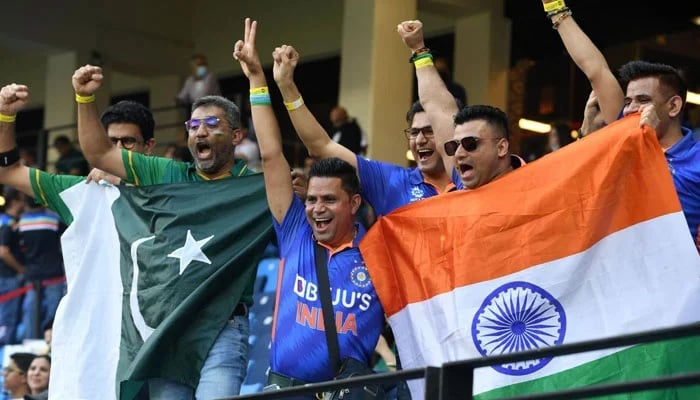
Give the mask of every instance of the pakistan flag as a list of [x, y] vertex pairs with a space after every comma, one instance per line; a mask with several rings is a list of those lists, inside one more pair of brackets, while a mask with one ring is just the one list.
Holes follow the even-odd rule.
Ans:
[[113, 187], [80, 183], [62, 192], [59, 197], [65, 205], [62, 214], [71, 224], [62, 239], [68, 289], [56, 315], [52, 348], [53, 364], [49, 398], [64, 399], [128, 399], [136, 394], [145, 380], [158, 377], [171, 379], [194, 387], [198, 384], [200, 370], [211, 346], [239, 301], [250, 297], [257, 264], [272, 236], [271, 219], [266, 201], [262, 176], [260, 174], [223, 180], [138, 187], [127, 186]]

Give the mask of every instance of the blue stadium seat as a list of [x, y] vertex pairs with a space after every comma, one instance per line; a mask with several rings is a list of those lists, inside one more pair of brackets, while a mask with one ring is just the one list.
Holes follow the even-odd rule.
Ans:
[[263, 276], [267, 277], [263, 291], [266, 292], [274, 292], [276, 289], [277, 279], [277, 275], [279, 267], [280, 259], [275, 257], [270, 258], [263, 258], [258, 265], [257, 275], [259, 277]]
[[274, 309], [275, 291], [266, 291], [255, 294], [255, 301], [250, 310], [249, 316], [250, 320], [249, 355], [249, 360], [246, 378], [241, 389], [241, 394], [247, 394], [260, 392], [265, 385], [267, 380], [267, 374], [269, 367], [269, 354], [271, 335], [271, 331]]

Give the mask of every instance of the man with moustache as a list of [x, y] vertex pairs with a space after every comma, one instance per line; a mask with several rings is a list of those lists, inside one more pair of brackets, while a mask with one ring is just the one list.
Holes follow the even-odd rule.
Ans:
[[[76, 70], [72, 79], [78, 105], [78, 133], [81, 146], [91, 165], [117, 176], [126, 182], [138, 186], [170, 183], [203, 181], [237, 177], [252, 174], [243, 161], [234, 159], [235, 147], [242, 139], [240, 111], [234, 103], [222, 96], [207, 96], [196, 99], [191, 108], [191, 117], [185, 124], [188, 134], [188, 147], [194, 160], [193, 164], [167, 158], [147, 156], [113, 146], [97, 118], [97, 109], [94, 102], [94, 96], [101, 86], [103, 77], [101, 67], [86, 65]], [[255, 275], [252, 275], [240, 301], [232, 311], [229, 321], [222, 329], [208, 354], [201, 371], [201, 378], [196, 389], [196, 398], [216, 398], [237, 395], [246, 373], [249, 329], [248, 309], [252, 302]], [[193, 389], [180, 383], [161, 378], [149, 380], [150, 398], [191, 398]]]
[[[339, 360], [350, 358], [368, 366], [383, 325], [384, 313], [357, 246], [365, 233], [361, 224], [354, 221], [361, 202], [359, 183], [356, 172], [351, 164], [338, 158], [328, 158], [316, 162], [310, 167], [306, 197], [304, 201], [294, 194], [288, 161], [284, 157], [280, 132], [271, 104], [265, 76], [255, 48], [257, 22], [246, 19], [244, 40], [239, 40], [234, 47], [234, 58], [238, 60], [250, 83], [252, 117], [258, 133], [267, 197], [279, 243], [281, 262], [275, 317], [273, 325], [268, 383], [276, 388], [331, 380], [336, 375], [338, 366], [331, 365], [324, 329], [315, 255], [316, 250], [322, 251], [327, 261], [327, 267], [337, 333]], [[275, 76], [279, 71], [279, 64], [274, 65]]]

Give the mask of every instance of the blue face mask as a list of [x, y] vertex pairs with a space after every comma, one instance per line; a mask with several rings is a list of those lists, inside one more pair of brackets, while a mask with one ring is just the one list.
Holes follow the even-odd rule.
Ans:
[[196, 71], [195, 73], [197, 77], [202, 78], [206, 76], [208, 72], [208, 70], [206, 66], [202, 65], [198, 66], [197, 65]]

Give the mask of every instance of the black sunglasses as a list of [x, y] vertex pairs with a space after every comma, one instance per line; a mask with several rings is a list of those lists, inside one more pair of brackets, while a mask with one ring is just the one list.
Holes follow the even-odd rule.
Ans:
[[185, 127], [186, 125], [187, 130], [198, 130], [203, 122], [207, 128], [212, 129], [217, 128], [220, 122], [220, 118], [213, 116], [208, 116], [200, 119], [193, 118], [185, 122]]
[[448, 156], [454, 156], [460, 144], [464, 150], [468, 152], [474, 152], [478, 147], [480, 141], [492, 139], [493, 140], [499, 140], [502, 138], [480, 138], [472, 136], [466, 136], [459, 140], [455, 140], [449, 141], [444, 143], [444, 147], [445, 151]]
[[128, 150], [133, 148], [136, 144], [145, 143], [142, 141], [140, 141], [135, 138], [131, 137], [111, 137], [109, 138], [113, 145], [117, 145], [120, 141], [121, 142], [122, 147]]

